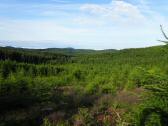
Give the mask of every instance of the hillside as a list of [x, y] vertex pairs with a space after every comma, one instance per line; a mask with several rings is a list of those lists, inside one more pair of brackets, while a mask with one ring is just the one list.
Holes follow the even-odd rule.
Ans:
[[71, 47], [67, 48], [53, 48], [39, 49], [34, 49], [22, 48], [18, 48], [10, 46], [5, 46], [7, 47], [0, 47], [2, 49], [12, 50], [23, 51], [30, 51], [37, 52], [35, 51], [41, 52], [56, 53], [66, 54], [70, 55], [75, 54], [86, 54], [90, 53], [103, 52], [114, 52], [118, 51], [114, 49], [100, 50], [85, 49], [79, 49], [69, 48]]
[[144, 48], [117, 50], [85, 50], [69, 48], [59, 49], [60, 48], [38, 49], [30, 49], [7, 47], [1, 47], [0, 50], [0, 126], [60, 126], [110, 126], [130, 125], [141, 126], [155, 125], [160, 126], [168, 125], [167, 119], [168, 115], [168, 101], [167, 97], [168, 87], [168, 45], [163, 46], [157, 46]]

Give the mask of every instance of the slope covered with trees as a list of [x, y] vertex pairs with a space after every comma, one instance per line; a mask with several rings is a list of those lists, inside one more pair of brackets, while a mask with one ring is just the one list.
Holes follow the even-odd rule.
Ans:
[[132, 49], [95, 51], [93, 50], [79, 50], [71, 49], [71, 54], [65, 49], [27, 49], [3, 47], [0, 48], [0, 126], [70, 126], [94, 126], [98, 125], [103, 126], [121, 126], [119, 125], [151, 126], [155, 125], [160, 126], [168, 126], [168, 101], [167, 97], [168, 87], [168, 45], [163, 46], [157, 46], [145, 48]]

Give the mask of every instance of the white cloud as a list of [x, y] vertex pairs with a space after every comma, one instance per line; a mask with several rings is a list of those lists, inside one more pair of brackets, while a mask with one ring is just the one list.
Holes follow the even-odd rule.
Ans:
[[103, 21], [99, 20], [100, 19], [95, 20], [95, 18], [89, 17], [75, 17], [77, 18], [73, 19], [73, 22], [80, 25], [87, 26], [87, 25], [90, 26], [90, 25], [93, 26], [101, 26], [105, 24]]
[[[12, 40], [66, 40], [73, 38], [75, 38], [75, 34], [76, 35], [80, 36], [81, 34], [85, 34], [91, 31], [87, 30], [89, 29], [81, 28], [72, 28], [63, 26], [59, 24], [55, 21], [47, 20], [35, 20], [31, 21], [23, 20], [13, 20], [15, 21], [7, 20], [2, 20], [4, 21], [0, 21], [1, 26], [0, 33], [0, 38], [5, 40], [6, 39], [10, 38]], [[4, 33], [8, 35], [7, 36], [3, 36]]]
[[113, 1], [109, 4], [100, 5], [96, 4], [86, 4], [81, 6], [81, 10], [84, 11], [100, 16], [109, 17], [114, 20], [126, 20], [124, 19], [131, 20], [129, 19], [134, 20], [141, 20], [145, 18], [141, 12], [138, 8], [138, 7], [129, 3], [122, 1]]

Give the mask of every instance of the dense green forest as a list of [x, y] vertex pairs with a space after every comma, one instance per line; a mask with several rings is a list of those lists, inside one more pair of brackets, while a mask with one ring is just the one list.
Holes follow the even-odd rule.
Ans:
[[167, 126], [168, 124], [168, 45], [144, 48], [117, 50], [103, 50], [99, 51], [91, 50], [78, 50], [70, 48], [60, 49], [55, 48], [49, 49], [28, 49], [8, 47], [0, 47], [0, 126]]

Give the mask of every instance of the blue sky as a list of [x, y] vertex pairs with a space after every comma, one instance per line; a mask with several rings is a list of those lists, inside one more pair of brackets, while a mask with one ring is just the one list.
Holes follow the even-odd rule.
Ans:
[[168, 0], [0, 0], [0, 45], [4, 46], [8, 45], [13, 46], [33, 48], [63, 47], [68, 47], [94, 49], [108, 49], [112, 48], [114, 49], [133, 48], [150, 46], [162, 44], [157, 41], [159, 39], [164, 39], [160, 31], [159, 25], [163, 24], [165, 31], [168, 29], [168, 15], [167, 17], [168, 9]]

